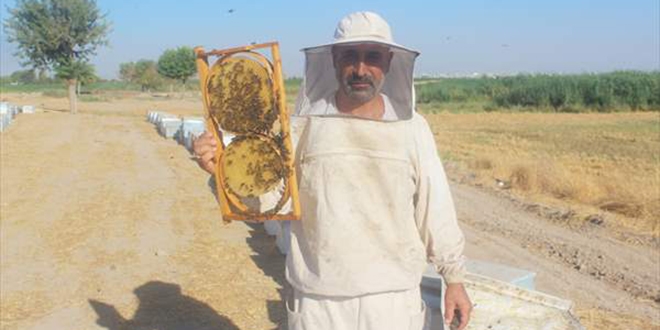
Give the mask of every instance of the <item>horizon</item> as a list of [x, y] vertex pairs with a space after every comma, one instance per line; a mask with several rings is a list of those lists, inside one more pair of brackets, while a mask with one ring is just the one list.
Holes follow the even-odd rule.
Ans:
[[[557, 1], [550, 3], [528, 3], [518, 0], [509, 0], [496, 4], [484, 0], [455, 3], [410, 0], [404, 3], [392, 1], [337, 1], [311, 4], [300, 0], [277, 6], [262, 0], [241, 3], [237, 1], [215, 2], [192, 0], [185, 4], [172, 0], [161, 1], [149, 0], [137, 2], [99, 0], [97, 5], [106, 16], [112, 27], [108, 36], [109, 46], [99, 48], [91, 61], [101, 79], [118, 79], [119, 64], [144, 59], [157, 61], [164, 50], [183, 46], [202, 46], [207, 49], [227, 48], [258, 42], [279, 41], [281, 49], [283, 69], [287, 77], [301, 77], [305, 58], [298, 49], [331, 41], [335, 26], [341, 17], [358, 10], [375, 11], [389, 22], [396, 42], [420, 51], [421, 55], [416, 62], [415, 77], [430, 76], [452, 76], [463, 77], [475, 75], [558, 74], [598, 73], [627, 70], [642, 71], [660, 71], [660, 0], [640, 0], [623, 3], [612, 1]], [[20, 66], [15, 44], [7, 43], [4, 27], [0, 33], [0, 76], [7, 76], [17, 70], [29, 69]], [[7, 18], [9, 8], [15, 7], [16, 0], [6, 0], [0, 12], [2, 22]]]

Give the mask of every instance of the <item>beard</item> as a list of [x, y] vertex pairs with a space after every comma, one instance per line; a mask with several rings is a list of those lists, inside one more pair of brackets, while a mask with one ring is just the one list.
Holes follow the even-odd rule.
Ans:
[[[360, 103], [365, 103], [371, 100], [380, 93], [385, 79], [376, 80], [372, 75], [367, 74], [360, 76], [355, 73], [341, 77], [341, 88], [348, 97], [353, 100]], [[359, 88], [354, 85], [361, 84]]]

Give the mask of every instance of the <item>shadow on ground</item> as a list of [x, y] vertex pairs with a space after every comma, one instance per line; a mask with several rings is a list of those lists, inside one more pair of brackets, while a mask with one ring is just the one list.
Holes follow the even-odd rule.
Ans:
[[219, 314], [208, 305], [191, 297], [182, 295], [180, 285], [156, 281], [151, 281], [140, 286], [133, 291], [139, 300], [139, 306], [132, 319], [126, 319], [118, 312], [114, 306], [95, 300], [89, 300], [90, 305], [98, 315], [97, 324], [110, 330], [241, 330], [229, 319]]
[[[282, 329], [287, 329], [287, 317], [286, 308], [284, 303], [285, 299], [292, 296], [290, 286], [286, 280], [285, 275], [285, 262], [286, 256], [282, 255], [276, 245], [275, 237], [268, 235], [264, 227], [263, 223], [249, 222], [244, 223], [250, 228], [249, 232], [250, 236], [246, 238], [246, 242], [255, 254], [250, 257], [254, 262], [263, 272], [267, 276], [274, 280], [279, 286], [278, 292], [280, 297], [278, 301], [272, 300], [266, 301], [270, 321], [279, 326], [273, 330]], [[218, 202], [218, 194], [215, 179], [212, 175], [207, 182], [208, 186]]]
[[270, 321], [278, 325], [278, 329], [286, 329], [287, 319], [286, 311], [284, 302], [286, 298], [290, 296], [291, 288], [285, 278], [285, 256], [281, 254], [276, 245], [274, 237], [268, 235], [262, 223], [253, 223], [247, 222], [248, 227], [250, 227], [250, 237], [246, 238], [247, 243], [256, 254], [251, 257], [256, 265], [263, 271], [265, 275], [271, 277], [280, 287], [278, 290], [280, 297], [278, 301], [270, 300], [266, 302]]

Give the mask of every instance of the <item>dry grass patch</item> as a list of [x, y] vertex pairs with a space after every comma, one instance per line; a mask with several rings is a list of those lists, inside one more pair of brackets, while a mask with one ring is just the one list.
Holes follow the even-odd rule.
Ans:
[[660, 120], [657, 113], [577, 114], [528, 113], [496, 113], [456, 114], [442, 113], [425, 115], [434, 131], [439, 150], [445, 160], [455, 161], [475, 176], [476, 183], [493, 186], [498, 179], [500, 185], [511, 189], [517, 194], [550, 203], [568, 204], [581, 209], [584, 216], [590, 213], [615, 213], [619, 224], [639, 232], [652, 234], [658, 236], [660, 229]]
[[580, 319], [581, 324], [588, 330], [600, 330], [604, 329], [615, 330], [628, 330], [651, 329], [656, 329], [660, 328], [660, 324], [656, 324], [649, 321], [632, 316], [604, 310], [596, 309], [587, 309], [585, 310], [578, 310], [577, 314]]

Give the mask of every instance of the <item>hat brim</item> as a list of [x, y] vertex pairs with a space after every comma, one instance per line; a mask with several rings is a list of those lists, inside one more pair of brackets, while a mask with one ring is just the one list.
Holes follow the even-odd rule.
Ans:
[[420, 54], [419, 52], [395, 43], [381, 40], [370, 37], [359, 37], [355, 38], [345, 39], [326, 44], [304, 48], [300, 51], [307, 52], [321, 52], [328, 51], [334, 46], [340, 45], [363, 44], [377, 44], [385, 46], [401, 51], [410, 53], [416, 56]]

